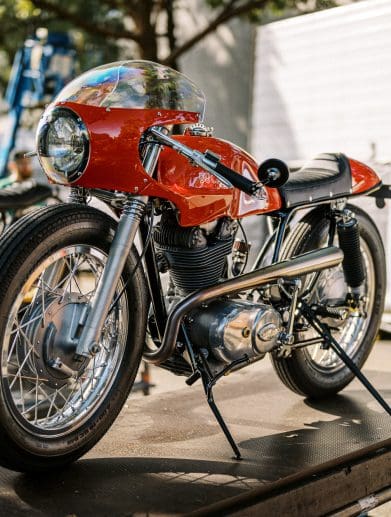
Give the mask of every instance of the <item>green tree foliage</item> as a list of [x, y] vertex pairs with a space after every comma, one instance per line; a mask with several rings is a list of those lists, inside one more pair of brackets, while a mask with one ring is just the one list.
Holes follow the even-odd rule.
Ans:
[[[0, 81], [5, 84], [16, 49], [39, 27], [46, 27], [50, 30], [72, 31], [79, 50], [82, 68], [89, 68], [99, 63], [111, 61], [119, 57], [139, 57], [162, 62], [177, 68], [177, 61], [182, 55], [221, 25], [239, 16], [246, 16], [252, 21], [261, 21], [264, 15], [280, 14], [287, 9], [295, 13], [329, 7], [334, 4], [334, 0], [203, 0], [210, 10], [209, 22], [197, 32], [184, 39], [187, 29], [178, 26], [178, 10], [194, 5], [194, 0], [66, 0], [0, 0]], [[166, 49], [164, 54], [162, 48]]]

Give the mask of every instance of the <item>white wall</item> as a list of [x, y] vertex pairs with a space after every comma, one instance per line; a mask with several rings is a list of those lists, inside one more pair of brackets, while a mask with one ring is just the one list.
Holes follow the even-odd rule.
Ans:
[[[255, 52], [254, 86], [251, 151], [260, 160], [273, 156], [289, 161], [310, 158], [320, 152], [341, 152], [372, 165], [386, 183], [391, 184], [391, 165], [384, 165], [387, 161], [391, 162], [391, 0], [367, 0], [345, 6], [269, 24], [258, 29]], [[391, 200], [387, 201], [385, 209], [377, 209], [373, 198], [363, 197], [353, 201], [368, 211], [379, 227], [386, 250], [388, 270], [391, 264]], [[391, 311], [391, 276], [389, 274], [386, 304]]]
[[391, 0], [367, 0], [349, 5], [269, 24], [258, 29], [255, 56], [255, 76], [251, 148], [253, 153], [260, 159], [272, 155], [285, 159], [303, 159], [323, 151], [342, 151], [359, 159], [368, 160], [372, 153], [372, 142], [376, 145], [377, 159], [391, 159]]
[[[181, 70], [196, 82], [206, 94], [207, 101], [206, 114], [206, 122], [215, 128], [215, 135], [231, 141], [244, 148], [248, 148], [251, 122], [251, 94], [253, 79], [253, 50], [256, 28], [247, 21], [240, 19], [235, 19], [229, 23], [221, 26], [185, 54], [180, 61]], [[181, 3], [180, 25], [177, 32], [178, 39], [186, 39], [206, 26], [210, 20], [214, 18], [217, 12], [206, 7], [203, 0], [195, 0]]]

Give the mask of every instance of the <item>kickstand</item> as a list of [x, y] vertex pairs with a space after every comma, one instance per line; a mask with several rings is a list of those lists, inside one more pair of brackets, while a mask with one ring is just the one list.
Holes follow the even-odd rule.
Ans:
[[390, 416], [391, 414], [391, 408], [389, 405], [352, 360], [330, 333], [329, 328], [318, 319], [310, 307], [302, 301], [301, 310], [307, 320], [319, 334], [323, 336], [327, 344], [338, 356], [358, 379]]
[[205, 360], [201, 355], [201, 359], [199, 362], [199, 370], [207, 399], [207, 401], [214, 415], [227, 439], [232, 448], [235, 455], [233, 459], [240, 460], [242, 459], [240, 451], [225, 422], [214, 400], [213, 393], [213, 387], [220, 376], [220, 374], [217, 378], [212, 375], [207, 364], [206, 364]]

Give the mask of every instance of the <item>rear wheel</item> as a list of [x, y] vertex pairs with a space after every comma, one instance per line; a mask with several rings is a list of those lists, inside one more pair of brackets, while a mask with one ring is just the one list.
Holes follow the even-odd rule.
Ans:
[[[16, 223], [4, 236], [0, 243], [0, 341], [1, 345], [0, 436], [0, 462], [3, 466], [20, 471], [34, 471], [60, 467], [76, 459], [92, 447], [104, 434], [117, 416], [131, 389], [141, 358], [145, 334], [147, 303], [144, 275], [139, 267], [116, 306], [106, 318], [99, 342], [99, 350], [94, 357], [80, 362], [75, 355], [77, 340], [80, 330], [79, 323], [85, 316], [88, 303], [94, 297], [98, 281], [105, 265], [116, 224], [110, 217], [95, 209], [78, 205], [59, 205], [41, 210]], [[116, 291], [116, 296], [122, 290], [137, 261], [137, 252], [133, 248]]]
[[[334, 337], [346, 352], [361, 369], [371, 350], [379, 328], [384, 305], [386, 279], [384, 251], [380, 235], [375, 225], [366, 213], [355, 207], [348, 207], [354, 212], [359, 223], [361, 247], [366, 276], [362, 289], [363, 300], [361, 310], [352, 310], [344, 323], [336, 330], [331, 331]], [[271, 357], [276, 373], [288, 388], [302, 395], [319, 398], [337, 393], [355, 378], [338, 356], [330, 349], [326, 350], [322, 349], [320, 343], [305, 348], [295, 350], [289, 358]], [[325, 215], [324, 209], [320, 208], [309, 213], [294, 228], [283, 249], [283, 258], [287, 258], [324, 246], [327, 242], [329, 231], [329, 223]], [[337, 301], [344, 302], [348, 289], [341, 266], [322, 271], [311, 294], [310, 303], [331, 305]], [[312, 330], [298, 334], [296, 342], [318, 336]]]

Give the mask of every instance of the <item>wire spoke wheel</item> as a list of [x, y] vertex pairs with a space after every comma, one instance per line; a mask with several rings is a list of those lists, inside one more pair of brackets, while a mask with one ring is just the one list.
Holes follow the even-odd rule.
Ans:
[[[333, 336], [344, 350], [360, 369], [371, 351], [379, 328], [384, 305], [385, 293], [385, 257], [381, 238], [375, 225], [366, 213], [356, 207], [349, 207], [356, 215], [360, 231], [360, 244], [366, 277], [360, 288], [360, 304], [356, 309], [345, 304], [349, 290], [346, 283], [342, 266], [324, 270], [318, 275], [309, 275], [305, 277], [303, 290], [311, 284], [312, 279], [316, 278], [316, 282], [306, 302], [325, 307], [346, 307], [348, 311], [347, 318], [339, 322], [336, 318], [325, 318], [324, 322], [328, 325]], [[354, 376], [332, 349], [324, 349], [321, 343], [294, 350], [288, 358], [272, 356], [272, 363], [279, 377], [286, 386], [297, 393], [315, 398], [321, 398], [337, 393], [353, 380]], [[323, 246], [328, 242], [329, 228], [329, 220], [327, 216], [327, 208], [320, 207], [308, 213], [304, 217], [292, 230], [284, 246], [283, 255], [285, 259]], [[320, 337], [313, 329], [297, 333], [296, 343]]]
[[148, 301], [146, 283], [142, 267], [134, 269], [139, 262], [137, 250], [132, 248], [112, 299], [118, 299], [106, 317], [98, 342], [98, 351], [94, 356], [84, 357], [76, 354], [77, 345], [92, 302], [100, 303], [95, 299], [100, 278], [105, 267], [116, 228], [116, 222], [106, 214], [87, 206], [66, 204], [45, 208], [18, 222], [0, 239], [0, 358], [1, 362], [0, 391], [0, 465], [19, 471], [42, 471], [59, 468], [75, 460], [89, 450], [104, 435], [115, 419], [129, 395], [141, 360], [145, 338]]
[[[363, 338], [367, 330], [370, 323], [368, 315], [372, 314], [373, 307], [375, 300], [375, 294], [374, 290], [375, 282], [375, 267], [371, 253], [365, 240], [361, 239], [361, 250], [364, 263], [365, 277], [361, 290], [365, 295], [360, 309], [351, 309], [347, 318], [338, 329], [332, 331], [333, 336], [344, 350], [350, 357], [354, 357], [359, 349]], [[316, 288], [312, 299], [312, 303], [320, 303], [327, 304], [337, 299], [342, 302], [345, 300], [348, 293], [348, 287], [345, 281], [342, 266], [342, 265], [335, 268], [324, 270], [319, 276]], [[308, 355], [314, 367], [325, 373], [333, 373], [345, 367], [344, 363], [331, 348], [327, 349], [323, 349], [319, 343], [308, 347], [304, 352]], [[338, 246], [338, 242], [334, 243]]]
[[[10, 312], [2, 354], [2, 382], [9, 406], [17, 419], [32, 432], [39, 434], [60, 434], [84, 421], [94, 409], [100, 398], [107, 393], [118, 370], [126, 343], [128, 319], [126, 293], [106, 319], [99, 344], [101, 349], [94, 357], [81, 364], [73, 359], [76, 349], [78, 325], [95, 293], [107, 257], [100, 250], [84, 245], [64, 247], [46, 259], [26, 281]], [[77, 373], [71, 378], [50, 366], [58, 360]], [[117, 293], [123, 288], [122, 284], [118, 286]]]

